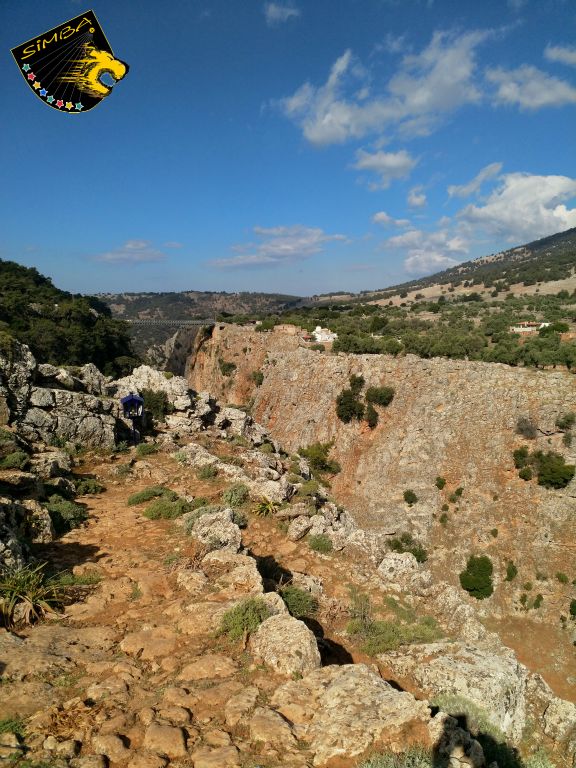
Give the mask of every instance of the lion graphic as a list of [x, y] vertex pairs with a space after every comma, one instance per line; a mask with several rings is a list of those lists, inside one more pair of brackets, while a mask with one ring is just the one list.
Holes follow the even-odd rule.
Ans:
[[126, 74], [129, 68], [127, 64], [113, 57], [110, 53], [100, 50], [89, 44], [84, 44], [82, 58], [71, 60], [72, 67], [58, 80], [67, 83], [74, 83], [79, 90], [95, 97], [103, 98], [111, 92], [112, 88], [103, 83], [100, 78], [105, 74], [111, 75], [115, 81], [121, 80]]

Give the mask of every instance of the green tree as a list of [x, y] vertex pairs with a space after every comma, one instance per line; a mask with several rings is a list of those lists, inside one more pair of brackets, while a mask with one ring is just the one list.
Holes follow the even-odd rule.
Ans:
[[466, 590], [470, 595], [480, 600], [489, 597], [493, 592], [493, 586], [492, 579], [493, 567], [490, 558], [486, 556], [480, 556], [478, 557], [471, 555], [468, 560], [467, 565], [465, 570], [461, 572], [459, 577], [462, 588]]

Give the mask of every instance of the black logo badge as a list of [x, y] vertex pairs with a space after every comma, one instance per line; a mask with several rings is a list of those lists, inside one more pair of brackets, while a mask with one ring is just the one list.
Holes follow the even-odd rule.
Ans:
[[12, 49], [12, 53], [24, 78], [34, 93], [49, 106], [62, 112], [73, 113], [87, 112], [109, 95], [115, 82], [124, 78], [129, 68], [127, 64], [115, 58], [111, 48], [94, 13], [90, 10]]

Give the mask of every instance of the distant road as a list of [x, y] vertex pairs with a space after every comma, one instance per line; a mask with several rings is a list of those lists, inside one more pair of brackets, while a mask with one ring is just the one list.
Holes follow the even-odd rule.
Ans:
[[[184, 320], [154, 319], [127, 319], [126, 322], [134, 326], [155, 326], [178, 327], [176, 328], [195, 326], [203, 326], [216, 325], [216, 319]], [[122, 319], [121, 317], [117, 317], [117, 319]]]

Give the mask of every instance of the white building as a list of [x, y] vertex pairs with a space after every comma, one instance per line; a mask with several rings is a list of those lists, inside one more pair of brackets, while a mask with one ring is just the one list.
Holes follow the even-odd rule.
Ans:
[[337, 334], [332, 332], [326, 328], [321, 328], [320, 326], [316, 326], [316, 327], [312, 334], [317, 342], [332, 342], [339, 338]]

